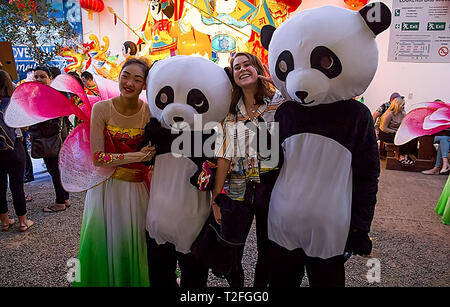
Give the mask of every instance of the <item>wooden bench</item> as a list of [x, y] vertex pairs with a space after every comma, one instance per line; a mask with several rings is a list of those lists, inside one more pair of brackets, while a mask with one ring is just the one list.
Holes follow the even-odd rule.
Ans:
[[385, 143], [385, 148], [387, 152], [386, 163], [386, 169], [393, 170], [397, 170], [417, 172], [430, 169], [434, 167], [436, 158], [436, 150], [433, 144], [434, 140], [434, 135], [428, 135], [419, 137], [418, 142], [418, 156], [415, 160], [414, 164], [410, 166], [406, 166], [400, 163], [396, 158], [395, 152], [399, 153], [399, 147], [391, 143]]

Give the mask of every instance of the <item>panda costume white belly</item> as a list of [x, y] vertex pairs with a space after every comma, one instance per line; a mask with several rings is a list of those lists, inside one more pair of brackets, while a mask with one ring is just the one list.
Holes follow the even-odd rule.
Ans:
[[[366, 167], [361, 168], [359, 161], [368, 158], [376, 164], [376, 148], [371, 148], [371, 137], [367, 138], [368, 143], [357, 143], [353, 141], [361, 138], [357, 135], [366, 134], [369, 122], [364, 120], [370, 112], [366, 107], [355, 101], [350, 100], [314, 107], [305, 107], [295, 102], [289, 101], [281, 106], [275, 115], [275, 119], [280, 123], [280, 140], [284, 157], [283, 165], [273, 190], [269, 209], [268, 232], [270, 239], [289, 250], [302, 248], [309, 257], [319, 257], [324, 259], [343, 254], [352, 215], [352, 198], [354, 186], [353, 177], [353, 166], [358, 165], [358, 173], [365, 171]], [[351, 123], [346, 123], [343, 114], [352, 114]], [[371, 175], [369, 163], [367, 171]], [[295, 122], [289, 122], [297, 117]], [[314, 124], [320, 121], [320, 126]], [[357, 181], [355, 187], [359, 186]]]
[[[269, 208], [269, 238], [290, 250], [297, 248], [303, 248], [307, 254], [315, 257], [328, 258], [342, 253], [350, 224], [352, 180], [351, 173], [351, 153], [339, 144], [319, 135], [309, 134], [302, 134], [290, 137], [281, 145], [286, 153], [284, 165], [272, 193], [271, 202], [279, 204]], [[332, 169], [330, 173], [328, 164], [321, 165], [321, 161], [338, 162], [339, 168]], [[332, 185], [322, 185], [327, 179], [340, 184]], [[310, 175], [315, 174], [313, 182]], [[291, 184], [295, 182], [295, 189]]]
[[198, 235], [210, 212], [210, 193], [200, 191], [195, 187], [189, 183], [189, 179], [197, 170], [197, 165], [187, 158], [183, 157], [174, 157], [171, 152], [156, 156], [154, 169], [151, 182], [149, 203], [147, 219], [147, 230], [150, 236], [155, 239], [158, 244], [169, 242], [175, 245], [177, 251], [184, 253], [188, 253], [193, 242]]

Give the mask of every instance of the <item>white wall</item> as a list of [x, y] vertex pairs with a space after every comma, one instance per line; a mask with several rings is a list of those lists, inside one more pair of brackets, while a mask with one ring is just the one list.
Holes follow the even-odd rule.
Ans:
[[[379, 58], [378, 69], [374, 78], [371, 84], [364, 94], [365, 103], [372, 112], [380, 105], [389, 100], [389, 97], [392, 92], [398, 92], [405, 97], [406, 105], [406, 111], [410, 110], [412, 105], [419, 102], [432, 101], [437, 98], [450, 103], [450, 63], [410, 63], [388, 62], [388, 49], [390, 34], [390, 29], [389, 29], [378, 35], [376, 40], [379, 48]], [[304, 0], [298, 10], [299, 11], [309, 8], [317, 7], [327, 5], [345, 6], [344, 0]], [[382, 0], [386, 5], [392, 9], [392, 0]]]

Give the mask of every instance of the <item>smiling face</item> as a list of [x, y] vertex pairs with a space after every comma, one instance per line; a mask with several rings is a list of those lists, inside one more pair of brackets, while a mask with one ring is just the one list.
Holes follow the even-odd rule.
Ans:
[[37, 82], [42, 83], [40, 84], [50, 85], [50, 81], [51, 81], [50, 77], [47, 73], [47, 72], [40, 70], [36, 70], [34, 73], [34, 80]]
[[135, 64], [130, 64], [123, 69], [119, 77], [119, 88], [121, 95], [125, 98], [137, 98], [141, 92], [145, 89], [145, 73], [144, 69], [141, 65]]
[[239, 55], [234, 59], [232, 63], [233, 71], [233, 77], [236, 84], [237, 85], [242, 88], [256, 88], [258, 83], [258, 73], [257, 68], [253, 65], [248, 57], [244, 55]]

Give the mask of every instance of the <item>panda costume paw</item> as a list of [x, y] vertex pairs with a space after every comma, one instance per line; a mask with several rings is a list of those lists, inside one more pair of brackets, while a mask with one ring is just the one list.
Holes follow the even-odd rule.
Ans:
[[366, 256], [371, 254], [372, 248], [372, 241], [368, 233], [360, 230], [355, 229], [351, 229], [347, 240], [345, 248], [345, 252], [347, 252], [358, 255], [362, 256]]

